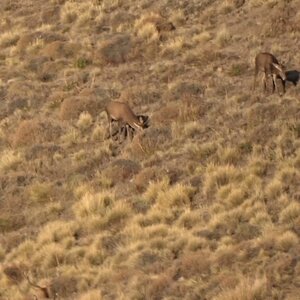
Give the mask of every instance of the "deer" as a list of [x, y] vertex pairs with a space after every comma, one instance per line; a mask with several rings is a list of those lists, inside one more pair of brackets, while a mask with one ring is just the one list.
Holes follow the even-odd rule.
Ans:
[[132, 130], [136, 130], [140, 131], [147, 127], [147, 121], [148, 119], [144, 116], [136, 116], [127, 103], [120, 102], [116, 101], [111, 101], [106, 105], [105, 110], [107, 114], [109, 135], [111, 137], [113, 136], [112, 131], [112, 122], [117, 120], [118, 124], [118, 128], [119, 138], [123, 131], [124, 136], [129, 135], [132, 140], [133, 136]]
[[278, 61], [275, 56], [270, 53], [264, 52], [262, 52], [257, 55], [255, 59], [255, 72], [254, 77], [253, 90], [255, 90], [256, 82], [256, 78], [259, 72], [264, 72], [263, 81], [264, 91], [266, 91], [266, 83], [267, 77], [271, 77], [272, 79], [273, 89], [273, 93], [275, 89], [278, 91], [276, 80], [279, 76], [283, 82], [284, 83], [286, 79], [286, 75], [285, 73], [284, 66], [278, 62]]

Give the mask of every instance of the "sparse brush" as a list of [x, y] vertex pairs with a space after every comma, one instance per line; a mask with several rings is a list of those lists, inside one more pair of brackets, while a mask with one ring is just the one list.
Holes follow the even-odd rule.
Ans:
[[99, 42], [97, 54], [94, 58], [99, 59], [100, 63], [105, 64], [118, 64], [125, 63], [128, 58], [133, 46], [133, 42], [131, 36], [127, 34], [123, 34], [119, 33], [112, 36], [106, 38], [106, 39]]
[[153, 202], [157, 197], [159, 193], [167, 190], [169, 186], [169, 179], [168, 177], [164, 177], [162, 180], [155, 182], [150, 182], [147, 189], [143, 195], [145, 199], [149, 201], [149, 202]]
[[30, 145], [34, 143], [39, 143], [48, 142], [58, 138], [62, 134], [62, 129], [60, 125], [54, 121], [49, 119], [49, 120], [32, 119], [28, 120], [21, 121], [13, 137], [13, 144], [16, 146], [23, 146]]

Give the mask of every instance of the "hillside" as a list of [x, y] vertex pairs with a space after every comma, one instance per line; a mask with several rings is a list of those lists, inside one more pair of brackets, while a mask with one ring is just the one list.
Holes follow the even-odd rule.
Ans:
[[[263, 91], [260, 78], [253, 92], [254, 57], [261, 51], [273, 53], [296, 79], [300, 68], [300, 0], [158, 0], [48, 0], [1, 0], [0, 32], [0, 299], [11, 300], [47, 299], [110, 300], [176, 300], [233, 300], [300, 299], [300, 121], [299, 84], [287, 81], [285, 95]], [[107, 138], [107, 119], [104, 108], [109, 100], [126, 101], [135, 113], [149, 117], [150, 127], [140, 132], [136, 132], [133, 140], [118, 141]]]

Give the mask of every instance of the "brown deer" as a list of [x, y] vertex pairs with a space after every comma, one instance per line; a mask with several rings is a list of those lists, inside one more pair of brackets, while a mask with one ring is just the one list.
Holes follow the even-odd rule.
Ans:
[[256, 78], [259, 72], [264, 72], [263, 81], [264, 91], [266, 91], [266, 85], [267, 77], [271, 77], [272, 79], [273, 89], [273, 93], [275, 89], [278, 91], [276, 80], [279, 76], [284, 83], [286, 79], [286, 76], [283, 65], [279, 63], [275, 56], [269, 53], [263, 52], [265, 53], [260, 53], [256, 56], [255, 61], [255, 72], [254, 77], [253, 90], [255, 89], [256, 83]]
[[132, 129], [137, 130], [141, 130], [147, 127], [147, 120], [140, 116], [136, 116], [130, 108], [127, 103], [120, 102], [114, 101], [110, 101], [106, 106], [105, 110], [107, 114], [108, 120], [108, 128], [110, 137], [112, 137], [112, 121], [118, 121], [118, 126], [119, 138], [122, 133], [125, 130], [124, 136], [130, 134], [132, 139]]

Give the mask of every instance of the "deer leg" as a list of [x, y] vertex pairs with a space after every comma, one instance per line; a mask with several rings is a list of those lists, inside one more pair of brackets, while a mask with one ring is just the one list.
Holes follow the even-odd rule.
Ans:
[[256, 86], [256, 81], [258, 73], [258, 69], [256, 67], [255, 69], [254, 77], [253, 84], [253, 92], [255, 90]]
[[112, 120], [109, 116], [107, 116], [108, 120], [108, 128], [107, 129], [109, 133], [109, 138], [112, 137], [112, 130], [111, 126]]
[[272, 85], [273, 89], [273, 94], [275, 90], [276, 91], [278, 92], [278, 89], [276, 80], [276, 76], [274, 73], [272, 76], [273, 87]]
[[131, 141], [132, 141], [133, 137], [133, 135], [134, 129], [132, 127], [128, 126], [128, 134]]
[[118, 121], [118, 140], [120, 144], [121, 140], [120, 137], [122, 133], [123, 123], [124, 122]]
[[263, 76], [262, 80], [263, 82], [263, 91], [266, 92], [266, 73], [264, 73]]

